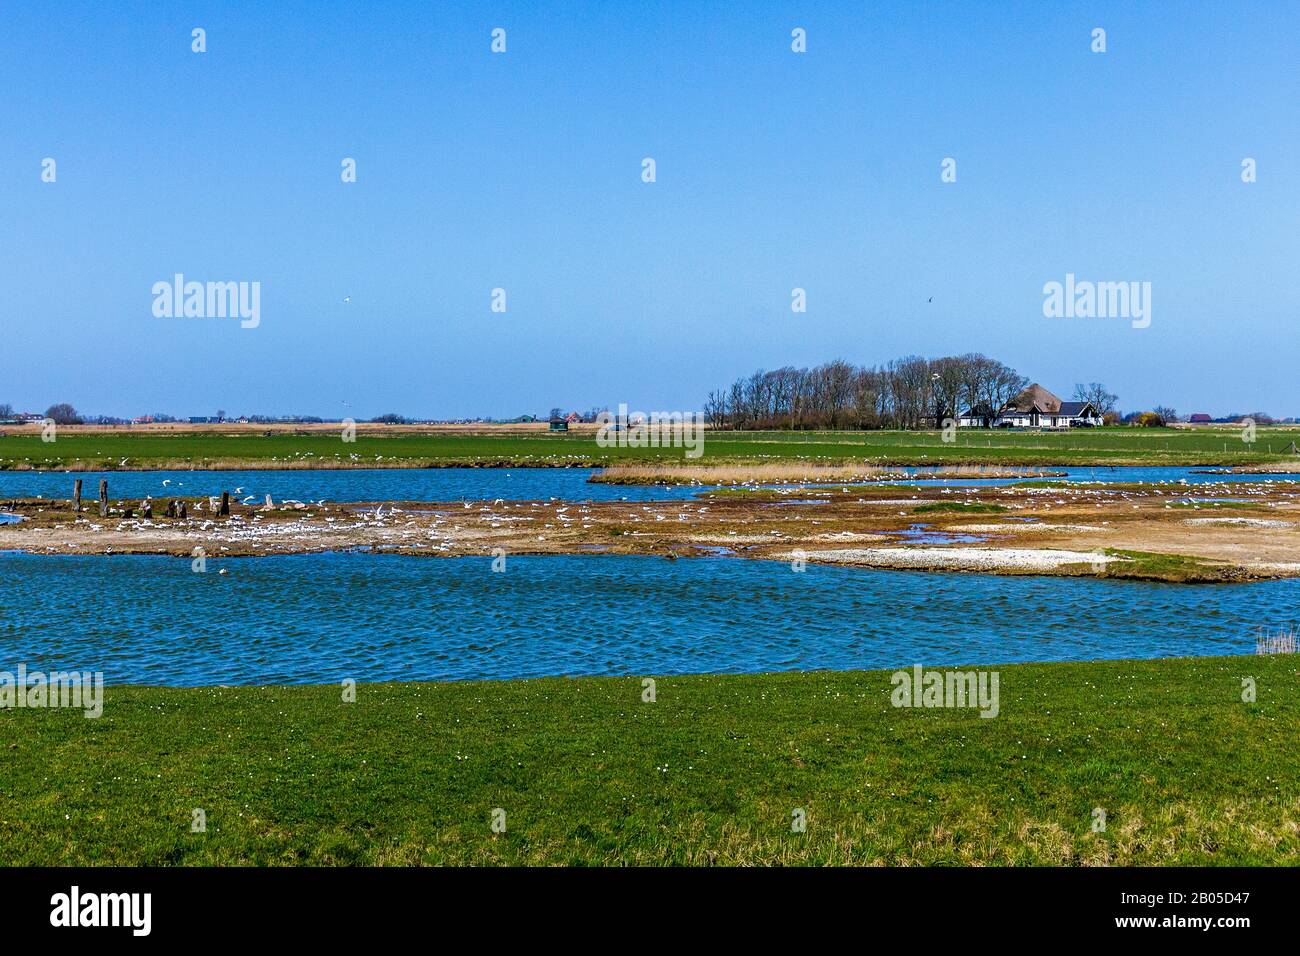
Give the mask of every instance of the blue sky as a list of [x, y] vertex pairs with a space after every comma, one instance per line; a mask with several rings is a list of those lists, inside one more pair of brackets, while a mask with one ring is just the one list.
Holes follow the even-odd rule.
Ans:
[[[0, 236], [4, 362], [0, 399], [33, 411], [64, 400], [91, 414], [298, 412], [359, 417], [388, 412], [441, 417], [545, 412], [552, 405], [696, 410], [709, 390], [757, 368], [984, 351], [1063, 395], [1078, 381], [1104, 381], [1128, 409], [1160, 403], [1188, 411], [1297, 413], [1300, 238], [1300, 3], [443, 3], [223, 4], [9, 3], [0, 12]], [[1043, 317], [1043, 285], [1073, 272], [1081, 279], [1152, 282], [1152, 323]], [[261, 325], [249, 330], [226, 318], [155, 318], [151, 286], [180, 272], [189, 280], [261, 282]], [[808, 312], [790, 312], [791, 288], [807, 289]], [[806, 28], [808, 53], [790, 52], [792, 28]], [[340, 182], [342, 158], [357, 159], [358, 182]], [[507, 313], [489, 310], [492, 288], [507, 289]], [[490, 52], [492, 28], [507, 30], [507, 53]], [[1107, 30], [1107, 53], [1090, 52], [1092, 28]], [[957, 159], [957, 183], [939, 181], [944, 157]], [[207, 30], [207, 53], [191, 52], [191, 28]], [[1241, 182], [1242, 158], [1257, 160], [1258, 182]], [[57, 182], [41, 182], [42, 158], [57, 160]], [[641, 160], [656, 159], [657, 182], [641, 182]]]

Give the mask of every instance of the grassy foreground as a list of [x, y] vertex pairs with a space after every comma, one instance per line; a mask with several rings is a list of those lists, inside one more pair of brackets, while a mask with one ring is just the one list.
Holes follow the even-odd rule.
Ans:
[[[51, 442], [43, 442], [36, 428], [0, 436], [0, 470], [73, 468], [84, 470], [191, 468], [255, 469], [260, 468], [430, 467], [454, 465], [539, 466], [601, 465], [613, 462], [683, 460], [683, 448], [598, 447], [593, 434], [411, 432], [370, 428], [357, 433], [355, 442], [343, 442], [341, 432], [315, 430], [301, 433], [240, 431], [64, 430]], [[1259, 428], [1254, 444], [1244, 444], [1240, 428], [1146, 429], [1118, 427], [1060, 432], [959, 431], [955, 442], [945, 443], [938, 431], [812, 432], [705, 432], [701, 462], [764, 462], [795, 459], [827, 463], [859, 461], [877, 465], [988, 464], [1025, 465], [1256, 465], [1296, 459], [1284, 452], [1300, 434], [1297, 429]]]
[[[644, 703], [639, 678], [359, 686], [355, 703], [343, 703], [338, 687], [164, 689], [110, 686], [98, 721], [69, 710], [0, 710], [5, 772], [0, 782], [0, 862], [8, 864], [496, 864], [1300, 864], [1300, 754], [1294, 744], [1300, 711], [1300, 660], [1279, 656], [1000, 666], [1000, 716], [982, 720], [975, 711], [893, 709], [888, 671], [658, 678], [656, 702]], [[1242, 677], [1257, 681], [1257, 702], [1242, 702]], [[192, 809], [206, 811], [207, 832], [191, 833]], [[506, 812], [506, 833], [491, 832], [493, 808]], [[791, 832], [794, 810], [806, 812], [806, 833]], [[1097, 807], [1107, 812], [1104, 833], [1090, 827]]]

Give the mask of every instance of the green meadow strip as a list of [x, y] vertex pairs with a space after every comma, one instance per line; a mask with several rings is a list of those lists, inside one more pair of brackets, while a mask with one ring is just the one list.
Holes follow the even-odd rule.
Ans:
[[7, 759], [0, 803], [0, 858], [6, 864], [980, 864], [1011, 865], [1300, 864], [1300, 753], [1293, 738], [1300, 721], [1300, 659], [1271, 656], [997, 666], [1000, 700], [991, 720], [970, 708], [901, 708], [891, 704], [896, 682], [889, 671], [655, 677], [652, 695], [642, 677], [359, 685], [350, 704], [339, 686], [168, 689], [109, 685], [99, 719], [72, 710], [0, 709], [0, 741]]

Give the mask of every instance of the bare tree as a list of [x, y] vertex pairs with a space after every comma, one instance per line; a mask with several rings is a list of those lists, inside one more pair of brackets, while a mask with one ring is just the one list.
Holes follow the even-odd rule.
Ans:
[[852, 386], [852, 406], [853, 424], [860, 428], [877, 428], [882, 417], [880, 406], [882, 398], [881, 377], [877, 369], [858, 369], [854, 376]]
[[1074, 400], [1082, 402], [1089, 402], [1103, 415], [1116, 410], [1118, 396], [1108, 391], [1103, 384], [1094, 382], [1086, 385], [1076, 384], [1074, 394]]
[[981, 402], [987, 389], [987, 383], [992, 376], [996, 363], [979, 353], [968, 353], [958, 358], [960, 387], [959, 405], [965, 406], [956, 410], [958, 416], [965, 410], [975, 409]]
[[895, 412], [898, 428], [915, 428], [920, 427], [930, 402], [931, 381], [930, 362], [919, 356], [908, 356], [894, 363], [893, 389], [896, 403]]
[[733, 382], [727, 389], [711, 392], [705, 405], [706, 418], [714, 427], [753, 428], [916, 428], [959, 416], [967, 408], [987, 404], [994, 413], [1026, 386], [1027, 380], [1004, 364], [977, 353], [931, 359], [909, 356], [865, 369], [840, 359], [806, 370], [789, 366], [769, 371], [761, 370]]
[[992, 372], [989, 386], [987, 399], [994, 412], [1000, 411], [1007, 403], [1026, 388], [1029, 383], [1028, 379], [1002, 363], [997, 363]]
[[955, 419], [960, 413], [959, 405], [963, 396], [965, 377], [963, 360], [956, 357], [945, 357], [930, 362], [931, 398], [935, 427], [942, 427], [945, 419], [950, 417]]
[[728, 412], [734, 428], [745, 428], [747, 424], [744, 415], [744, 384], [742, 380], [738, 380], [730, 386], [727, 401]]
[[52, 420], [57, 424], [79, 424], [83, 420], [72, 405], [65, 403], [51, 405], [45, 412], [45, 417]]
[[715, 429], [723, 427], [726, 423], [727, 415], [727, 407], [725, 393], [718, 391], [711, 391], [704, 405], [703, 412], [707, 423], [710, 427]]

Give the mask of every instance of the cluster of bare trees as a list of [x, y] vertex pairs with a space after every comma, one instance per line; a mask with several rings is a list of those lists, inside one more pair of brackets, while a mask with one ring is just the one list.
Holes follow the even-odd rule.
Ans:
[[1104, 416], [1110, 415], [1116, 412], [1118, 396], [1110, 392], [1103, 384], [1094, 382], [1086, 384], [1075, 384], [1074, 401], [1089, 402]]
[[913, 355], [873, 367], [859, 367], [839, 359], [810, 369], [788, 367], [755, 373], [709, 395], [704, 411], [710, 426], [745, 429], [882, 428], [928, 428], [980, 405], [996, 410], [1026, 387], [1028, 380], [1004, 364], [977, 353], [931, 359]]
[[60, 403], [50, 406], [45, 413], [45, 417], [61, 425], [80, 424], [83, 419], [72, 405], [65, 403]]
[[[64, 403], [50, 406], [46, 411], [45, 417], [53, 420], [58, 424], [78, 424], [82, 423], [82, 418], [71, 405]], [[0, 403], [0, 420], [6, 420], [14, 418], [17, 413], [14, 407], [8, 403]]]

